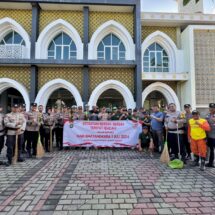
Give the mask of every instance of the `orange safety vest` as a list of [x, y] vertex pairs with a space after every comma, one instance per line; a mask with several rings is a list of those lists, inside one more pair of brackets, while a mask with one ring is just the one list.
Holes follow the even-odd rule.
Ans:
[[[206, 137], [206, 131], [209, 131], [210, 130], [210, 126], [207, 121], [207, 120], [201, 118], [198, 120], [190, 119], [189, 122], [189, 128], [188, 133], [190, 137], [194, 140], [198, 140], [205, 139]], [[197, 120], [200, 124], [201, 125], [197, 125], [196, 122]]]

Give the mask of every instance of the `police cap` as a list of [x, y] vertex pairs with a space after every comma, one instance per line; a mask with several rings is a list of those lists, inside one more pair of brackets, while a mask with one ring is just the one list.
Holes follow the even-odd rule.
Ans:
[[186, 104], [185, 103], [184, 108], [190, 108], [192, 106], [190, 104]]
[[15, 108], [19, 108], [19, 105], [15, 103], [14, 103], [12, 107]]
[[37, 107], [37, 103], [31, 103], [32, 108], [33, 107]]
[[209, 108], [215, 108], [215, 103], [210, 103], [209, 106]]

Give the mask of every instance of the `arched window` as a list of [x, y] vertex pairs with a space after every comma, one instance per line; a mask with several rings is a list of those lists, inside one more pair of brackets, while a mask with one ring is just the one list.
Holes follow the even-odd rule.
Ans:
[[98, 59], [105, 60], [125, 60], [125, 47], [121, 40], [113, 34], [112, 33], [103, 38], [103, 39], [99, 44], [97, 49], [97, 53]]
[[0, 44], [3, 45], [25, 45], [25, 41], [23, 39], [17, 32], [13, 31], [9, 33], [1, 40]]
[[25, 42], [21, 36], [17, 32], [13, 30], [5, 36], [4, 37], [0, 42], [0, 58], [14, 58], [18, 59], [20, 58], [24, 58], [26, 52], [25, 47]]
[[48, 48], [48, 59], [65, 59], [63, 60], [72, 59], [76, 59], [77, 55], [77, 49], [75, 44], [71, 38], [66, 34], [63, 32], [62, 32], [56, 36], [51, 42]]
[[169, 72], [169, 60], [167, 52], [157, 43], [156, 42], [152, 44], [145, 50], [143, 61], [144, 67], [144, 72]]

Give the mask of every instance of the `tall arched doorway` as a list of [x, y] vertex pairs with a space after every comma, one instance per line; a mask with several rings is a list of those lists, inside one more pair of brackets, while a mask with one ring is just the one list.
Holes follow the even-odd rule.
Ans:
[[[78, 107], [79, 106], [83, 106], [83, 104], [81, 96], [77, 88], [71, 83], [65, 80], [61, 79], [55, 79], [53, 80], [48, 82], [40, 89], [35, 101], [36, 101], [37, 104], [42, 105], [45, 107], [46, 107], [48, 103], [50, 104], [56, 100], [57, 102], [58, 96], [62, 95], [64, 92], [67, 94], [60, 99], [69, 99], [68, 104], [65, 105], [69, 105], [72, 104], [73, 100], [74, 99]], [[50, 103], [49, 101], [50, 98]], [[56, 95], [56, 99], [55, 97]]]
[[126, 106], [123, 96], [117, 91], [113, 89], [109, 89], [107, 90], [101, 94], [98, 100], [97, 105], [100, 107], [104, 106], [107, 107], [111, 108], [113, 107]]
[[177, 110], [180, 110], [180, 103], [178, 98], [176, 94], [172, 88], [166, 84], [165, 84], [161, 82], [156, 82], [152, 84], [151, 84], [147, 87], [144, 90], [142, 94], [142, 102], [143, 106], [146, 100], [147, 103], [147, 99], [149, 100], [151, 92], [152, 94], [151, 96], [153, 97], [153, 92], [159, 92], [159, 94], [157, 93], [158, 98], [150, 99], [156, 101], [162, 100], [159, 102], [164, 102], [166, 100], [166, 104], [173, 103], [176, 105]]
[[22, 95], [19, 91], [14, 88], [10, 87], [12, 88], [9, 88], [4, 91], [0, 94], [0, 104], [2, 105], [3, 109], [4, 112], [7, 113], [11, 111], [11, 106], [12, 108], [13, 104], [21, 104], [25, 103], [24, 99]]
[[73, 105], [77, 105], [74, 97], [68, 90], [63, 88], [58, 88], [60, 89], [55, 90], [50, 96], [47, 103], [47, 106], [51, 107], [58, 106], [59, 108], [63, 106], [64, 105], [69, 106], [67, 107], [71, 107]]
[[28, 111], [30, 107], [30, 103], [29, 94], [27, 90], [23, 85], [16, 81], [12, 79], [6, 78], [0, 78], [0, 104], [5, 108], [3, 109], [7, 112], [10, 111], [10, 107], [15, 103], [25, 103], [26, 105], [26, 110]]
[[[136, 103], [135, 102], [132, 94], [128, 87], [124, 84], [119, 81], [115, 80], [109, 80], [101, 83], [94, 89], [91, 95], [89, 101], [89, 105], [91, 109], [93, 107], [91, 106], [97, 105], [100, 98], [105, 97], [101, 94], [105, 93], [104, 96], [105, 94], [108, 98], [108, 90], [111, 90], [113, 96], [118, 95], [120, 94], [123, 98], [125, 106], [128, 108], [132, 108], [132, 109], [136, 107]], [[117, 90], [117, 94], [113, 95], [113, 92], [116, 92]], [[117, 100], [122, 103], [122, 99]], [[119, 98], [121, 98], [120, 96]]]
[[168, 103], [164, 95], [158, 91], [154, 91], [150, 93], [146, 98], [144, 102], [144, 108], [148, 110], [154, 105], [158, 105], [160, 107], [164, 106], [162, 105], [166, 106]]

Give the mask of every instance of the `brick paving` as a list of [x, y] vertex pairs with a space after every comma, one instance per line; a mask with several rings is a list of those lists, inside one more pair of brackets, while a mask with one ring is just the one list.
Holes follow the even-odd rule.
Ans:
[[[0, 166], [0, 214], [15, 214], [26, 215], [30, 214], [35, 215], [39, 214], [50, 215], [48, 214], [61, 215], [112, 215], [169, 214], [215, 214], [215, 169], [208, 169], [204, 172], [199, 171], [197, 167], [193, 167], [189, 164], [182, 170], [172, 170], [159, 162], [158, 156], [151, 158], [146, 154], [140, 153], [135, 150], [112, 150], [108, 149], [94, 150], [89, 150], [79, 149], [77, 150], [72, 150], [50, 153], [41, 159], [29, 159], [24, 162], [8, 167]], [[5, 155], [3, 154], [0, 159], [4, 159]]]

